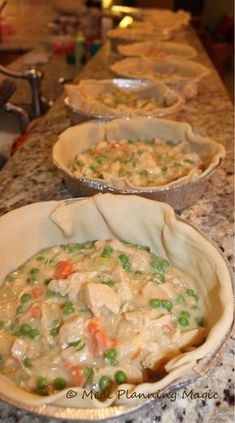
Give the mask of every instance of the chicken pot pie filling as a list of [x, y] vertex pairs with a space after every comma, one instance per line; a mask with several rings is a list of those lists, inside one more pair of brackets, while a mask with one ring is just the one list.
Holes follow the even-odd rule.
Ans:
[[157, 98], [151, 97], [153, 98], [143, 98], [136, 94], [130, 92], [128, 93], [120, 89], [116, 89], [115, 92], [103, 92], [96, 98], [106, 106], [117, 109], [124, 112], [130, 108], [136, 109], [148, 112], [154, 111], [156, 109], [168, 107], [172, 105], [173, 101], [163, 97]]
[[204, 305], [199, 293], [192, 289], [182, 272], [170, 262], [155, 255], [146, 247], [116, 240], [100, 240], [91, 242], [63, 244], [48, 248], [41, 251], [8, 275], [0, 291], [0, 373], [8, 378], [24, 390], [42, 395], [50, 395], [66, 388], [74, 386], [91, 389], [101, 397], [124, 383], [138, 384], [157, 381], [166, 375], [165, 366], [172, 358], [191, 350], [203, 343], [205, 336]]
[[111, 141], [101, 141], [84, 152], [77, 155], [72, 166], [72, 172], [76, 177], [81, 178], [101, 179], [106, 180], [111, 179], [126, 178], [129, 184], [138, 187], [148, 187], [161, 186], [175, 181], [189, 175], [200, 175], [204, 170], [204, 165], [200, 157], [196, 152], [192, 152], [187, 143], [183, 141], [176, 144], [172, 140], [162, 141], [156, 138], [151, 140], [120, 140], [119, 142]]

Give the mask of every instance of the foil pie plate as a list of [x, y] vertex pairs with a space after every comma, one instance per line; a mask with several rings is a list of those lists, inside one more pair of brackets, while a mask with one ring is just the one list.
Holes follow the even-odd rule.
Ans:
[[[107, 121], [120, 117], [126, 118], [131, 116], [127, 112], [119, 116], [110, 114], [111, 115], [98, 115], [86, 113], [70, 105], [68, 96], [64, 100], [65, 105], [69, 111], [71, 119], [71, 123], [74, 124], [82, 123], [90, 120], [95, 119]], [[164, 108], [158, 108], [155, 112], [144, 115], [140, 115], [147, 117], [149, 116], [154, 117], [160, 117], [175, 113], [183, 106], [184, 102], [183, 98], [180, 95], [180, 90], [176, 90], [175, 93], [176, 98], [176, 102], [172, 105]], [[144, 87], [152, 84], [154, 81], [147, 80], [141, 79], [132, 79], [114, 78], [110, 80], [110, 81], [119, 88], [132, 89]], [[171, 90], [173, 95], [173, 88], [166, 86], [167, 91]], [[139, 115], [136, 112], [135, 116]]]
[[[61, 169], [60, 169], [63, 173], [65, 182], [69, 190], [75, 197], [80, 196], [90, 196], [100, 192], [104, 193], [108, 192], [113, 194], [132, 195], [139, 195], [146, 198], [154, 200], [168, 203], [177, 211], [182, 210], [196, 203], [203, 194], [207, 187], [208, 181], [213, 174], [216, 168], [215, 168], [205, 176], [195, 181], [184, 184], [175, 185], [166, 188], [152, 189], [118, 189], [94, 179], [78, 178], [72, 177], [67, 174]], [[59, 168], [58, 164], [55, 165]]]
[[[177, 379], [175, 383], [169, 385], [163, 390], [156, 392], [156, 398], [148, 400], [143, 400], [143, 404], [133, 405], [129, 407], [123, 405], [115, 406], [111, 406], [107, 408], [95, 409], [87, 409], [68, 407], [61, 407], [53, 405], [48, 405], [36, 406], [24, 404], [17, 398], [13, 400], [2, 394], [0, 394], [0, 400], [31, 413], [41, 416], [54, 418], [57, 419], [64, 419], [70, 421], [79, 421], [83, 423], [90, 422], [99, 422], [117, 421], [122, 422], [149, 413], [153, 413], [161, 397], [168, 395], [178, 390], [186, 387], [196, 381], [207, 373], [216, 364], [223, 349], [231, 334], [233, 326], [233, 322], [232, 324], [220, 345], [213, 353], [198, 361], [196, 365], [192, 368], [188, 374]], [[213, 242], [207, 239], [204, 234], [192, 225], [187, 222], [186, 223], [191, 226], [200, 234], [210, 242], [216, 248], [218, 252], [223, 258], [228, 268], [231, 278], [231, 271], [230, 271], [227, 259]], [[184, 220], [177, 216], [178, 220], [185, 222]]]

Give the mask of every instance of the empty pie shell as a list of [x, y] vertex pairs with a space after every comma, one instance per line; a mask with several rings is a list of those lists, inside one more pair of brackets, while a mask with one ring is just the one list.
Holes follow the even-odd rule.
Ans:
[[[167, 59], [165, 58], [171, 57], [187, 59], [190, 59], [196, 56], [197, 54], [196, 50], [192, 47], [186, 44], [179, 43], [175, 42], [171, 42], [163, 41], [165, 42], [156, 41], [158, 42], [150, 41], [143, 41], [145, 42], [134, 43], [126, 45], [122, 45], [118, 46], [118, 52], [125, 56], [152, 56], [156, 58]], [[152, 54], [148, 53], [152, 51]]]
[[[182, 353], [169, 361], [165, 367], [167, 375], [155, 383], [146, 383], [135, 386], [129, 384], [119, 385], [119, 389], [124, 389], [138, 393], [150, 394], [174, 385], [180, 380], [184, 382], [199, 375], [197, 368], [207, 359], [207, 368], [212, 356], [221, 346], [232, 324], [233, 312], [231, 280], [226, 264], [217, 249], [194, 228], [176, 217], [172, 208], [164, 203], [160, 203], [134, 196], [116, 196], [109, 194], [99, 194], [91, 198], [63, 201], [52, 201], [32, 204], [12, 211], [0, 217], [0, 285], [8, 274], [40, 250], [49, 247], [63, 243], [72, 243], [100, 239], [118, 239], [149, 246], [154, 253], [174, 263], [190, 280], [191, 285], [199, 292], [203, 302], [204, 313], [207, 324], [206, 331], [206, 339], [202, 345], [190, 351]], [[82, 398], [83, 389], [78, 387], [71, 388], [78, 395], [74, 398], [70, 398], [66, 395], [71, 387], [50, 396], [43, 397], [25, 391], [11, 382], [6, 376], [0, 375], [0, 397], [18, 405], [42, 413], [42, 407], [53, 405], [60, 409], [67, 406], [66, 411], [76, 408], [82, 409], [101, 408], [112, 408], [115, 403], [116, 414], [119, 406], [129, 406], [146, 402], [141, 399], [130, 400], [124, 396], [118, 400], [116, 391], [110, 398], [101, 403], [98, 399], [88, 397]]]
[[119, 61], [110, 66], [112, 71], [121, 76], [136, 78], [143, 78], [151, 80], [161, 80], [168, 83], [174, 83], [182, 81], [198, 81], [209, 74], [210, 70], [205, 66], [196, 62], [187, 60], [167, 59], [163, 60], [144, 57], [131, 57]]

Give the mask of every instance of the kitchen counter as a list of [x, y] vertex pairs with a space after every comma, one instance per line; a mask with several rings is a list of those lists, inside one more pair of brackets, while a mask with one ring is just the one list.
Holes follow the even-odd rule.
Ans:
[[[233, 262], [233, 169], [232, 165], [233, 125], [233, 109], [224, 87], [222, 83], [192, 30], [188, 30], [179, 38], [184, 39], [196, 48], [199, 54], [196, 59], [211, 68], [211, 74], [200, 83], [198, 95], [187, 102], [183, 110], [170, 118], [188, 122], [202, 134], [206, 134], [224, 145], [227, 151], [227, 155], [221, 166], [212, 178], [205, 193], [199, 202], [181, 213], [181, 217], [191, 223], [199, 229], [218, 246], [227, 259], [231, 269]], [[63, 96], [61, 96], [46, 116], [38, 121], [25, 143], [9, 161], [0, 173], [0, 214], [29, 203], [71, 197], [58, 170], [54, 167], [51, 156], [52, 152], [52, 147], [56, 140], [58, 134], [70, 125], [70, 119], [63, 103]], [[134, 423], [164, 422], [162, 423], [177, 422], [229, 423], [233, 421], [233, 391], [234, 365], [233, 338], [231, 337], [225, 346], [215, 366], [208, 373], [186, 388], [177, 391], [175, 399], [161, 398], [148, 413], [134, 419]], [[114, 76], [108, 68], [109, 63], [115, 61], [118, 56], [114, 53], [110, 53], [110, 48], [106, 44], [79, 74], [77, 80], [83, 78], [96, 78], [100, 79]], [[23, 423], [29, 422], [42, 423], [46, 418], [34, 416], [2, 402], [0, 406], [0, 421], [10, 423], [16, 422]], [[54, 419], [49, 419], [49, 423], [55, 423]]]

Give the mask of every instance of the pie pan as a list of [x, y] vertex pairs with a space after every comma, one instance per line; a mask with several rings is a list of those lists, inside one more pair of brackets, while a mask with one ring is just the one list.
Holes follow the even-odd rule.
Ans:
[[[124, 385], [133, 392], [153, 395], [158, 392], [174, 391], [191, 382], [207, 372], [214, 363], [222, 346], [230, 331], [233, 317], [232, 291], [231, 280], [227, 266], [220, 253], [206, 238], [190, 225], [178, 218], [170, 206], [134, 196], [125, 197], [108, 194], [99, 194], [91, 198], [37, 203], [22, 207], [6, 214], [0, 218], [0, 280], [2, 284], [7, 274], [41, 249], [68, 242], [82, 242], [93, 239], [124, 239], [149, 246], [152, 251], [170, 260], [187, 274], [202, 296], [207, 324], [207, 335], [203, 345], [180, 355], [169, 361], [166, 367], [167, 375], [158, 382], [139, 385]], [[118, 417], [127, 418], [147, 409], [154, 402], [147, 399], [132, 400], [125, 398], [117, 400], [115, 396], [101, 403], [95, 399], [81, 399], [81, 388], [72, 388], [78, 396], [72, 398], [67, 395], [68, 389], [47, 397], [43, 397], [25, 392], [11, 382], [5, 377], [0, 375], [0, 398], [16, 406], [42, 415], [66, 419], [86, 421], [98, 421]]]
[[[176, 57], [186, 59], [190, 59], [196, 56], [197, 54], [196, 50], [192, 47], [186, 44], [175, 42], [160, 41], [156, 42], [150, 41], [143, 41], [143, 42], [128, 44], [130, 45], [122, 45], [118, 46], [118, 52], [124, 56], [144, 56], [164, 59], [170, 57]], [[156, 53], [148, 53], [151, 51]]]
[[119, 44], [128, 44], [132, 42], [151, 40], [160, 41], [158, 40], [165, 41], [170, 40], [172, 37], [170, 30], [164, 28], [160, 28], [159, 30], [154, 29], [150, 27], [147, 30], [143, 28], [133, 28], [129, 27], [124, 29], [120, 28], [110, 29], [107, 34], [113, 48], [116, 49]]
[[[197, 201], [203, 193], [206, 187], [209, 178], [224, 156], [225, 152], [223, 146], [209, 139], [201, 136], [193, 132], [191, 127], [188, 123], [176, 122], [164, 119], [146, 118], [141, 118], [123, 119], [116, 119], [110, 122], [94, 121], [74, 126], [69, 128], [60, 135], [53, 149], [53, 160], [55, 164], [62, 172], [68, 187], [72, 194], [76, 196], [88, 196], [100, 192], [110, 192], [114, 194], [136, 194], [156, 200], [167, 202], [177, 210], [183, 209], [191, 205]], [[111, 179], [107, 180], [82, 178], [78, 178], [72, 173], [71, 167], [76, 155], [86, 150], [91, 146], [102, 140], [114, 140], [117, 142], [122, 139], [152, 139], [156, 137], [166, 141], [170, 139], [177, 143], [182, 140], [190, 144], [192, 151], [196, 151], [204, 164], [205, 169], [198, 177], [191, 175], [184, 177], [164, 186], [142, 188], [133, 186], [124, 178]]]
[[209, 68], [199, 63], [183, 59], [169, 58], [162, 60], [160, 59], [140, 56], [138, 57], [129, 57], [116, 62], [109, 67], [116, 74], [123, 77], [132, 78], [144, 78], [150, 80], [160, 80], [172, 87], [180, 92], [182, 96], [189, 97], [196, 95], [197, 91], [198, 82], [210, 73]]
[[157, 81], [135, 80], [118, 78], [109, 80], [83, 80], [77, 85], [66, 85], [65, 90], [68, 96], [65, 99], [65, 105], [70, 109], [71, 118], [73, 123], [81, 123], [82, 120], [98, 119], [102, 119], [109, 120], [117, 117], [146, 116], [150, 115], [150, 112], [140, 109], [134, 109], [126, 106], [125, 111], [119, 108], [109, 107], [99, 100], [98, 96], [103, 93], [115, 93], [116, 89], [123, 90], [124, 94], [129, 93], [136, 94], [141, 99], [155, 98], [157, 100], [165, 103], [168, 107], [158, 107], [151, 111], [151, 116], [158, 117], [174, 113], [180, 109], [183, 104], [183, 100], [181, 96], [169, 88], [162, 82]]

